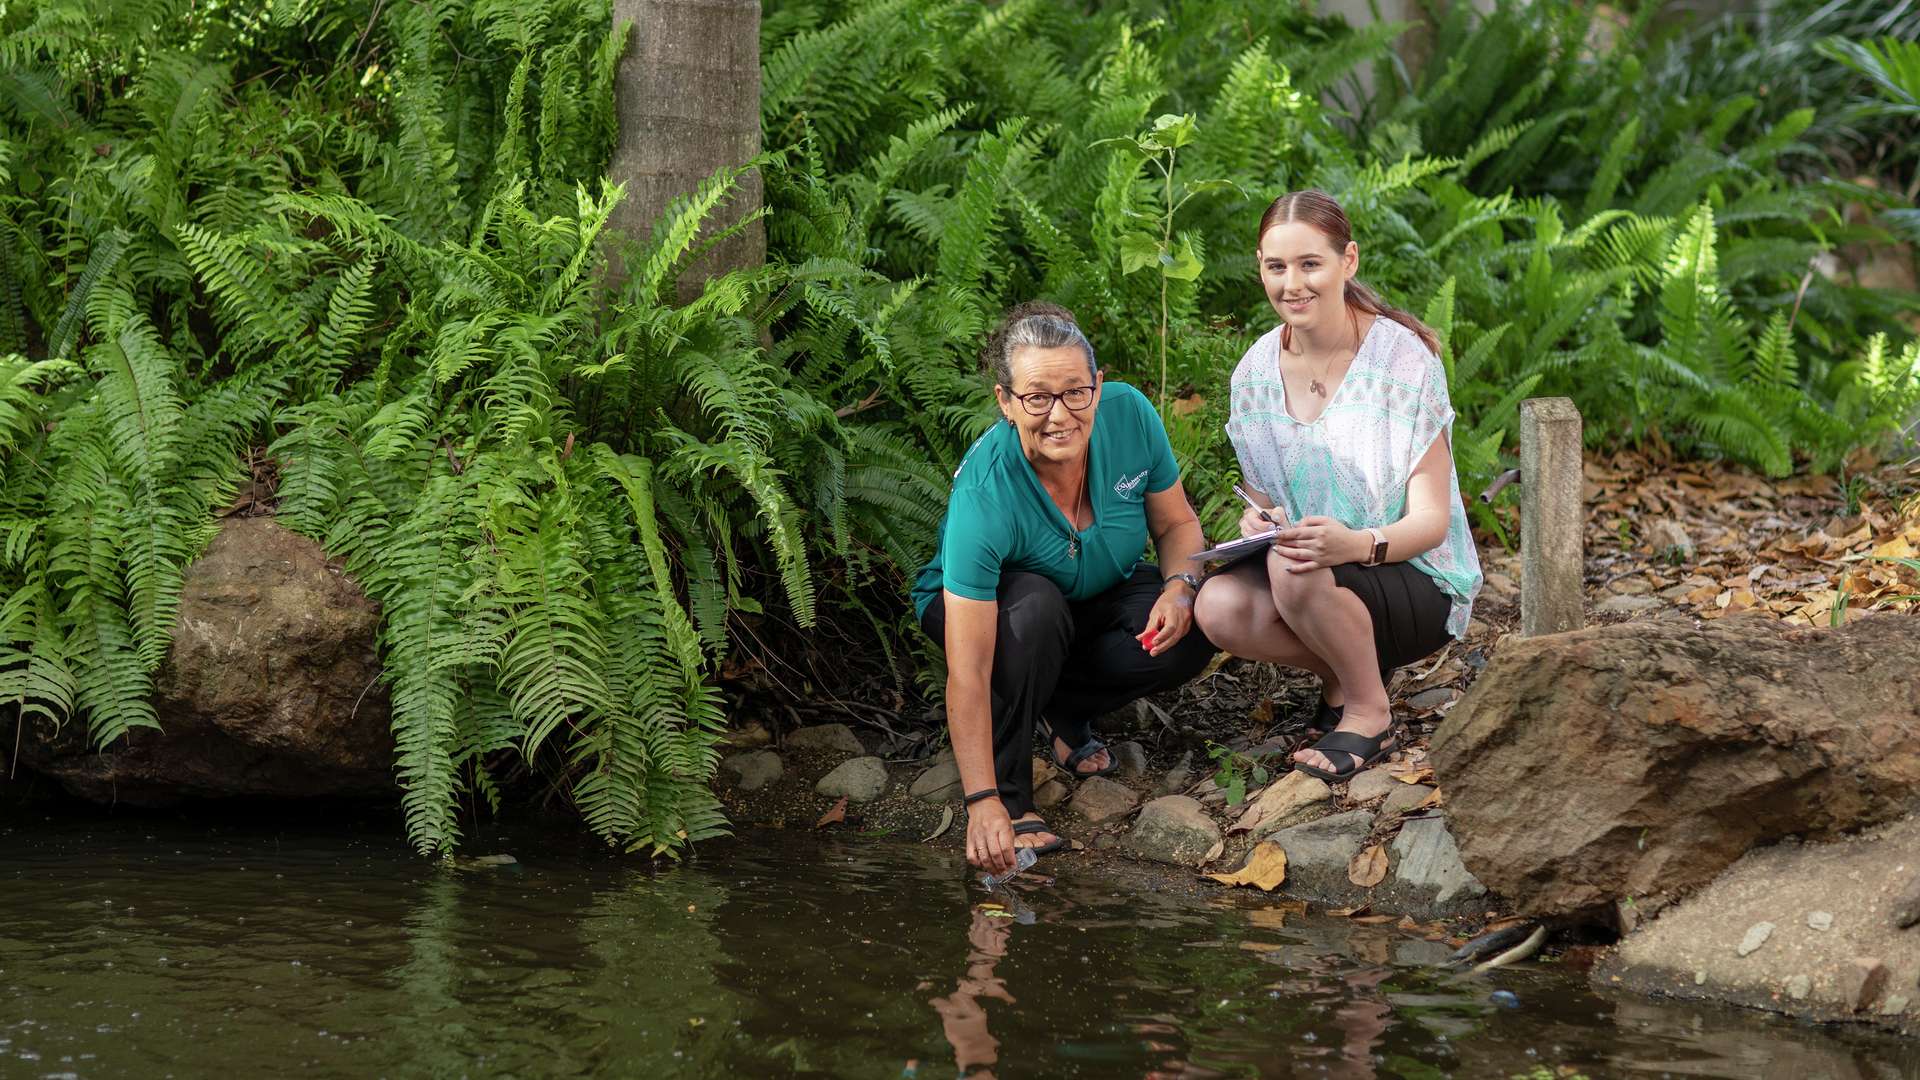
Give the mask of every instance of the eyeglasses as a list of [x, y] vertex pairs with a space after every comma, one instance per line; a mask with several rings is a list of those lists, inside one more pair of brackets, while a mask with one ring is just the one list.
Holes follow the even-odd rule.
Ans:
[[1056, 400], [1065, 405], [1070, 411], [1077, 412], [1085, 410], [1092, 404], [1095, 387], [1089, 385], [1071, 388], [1058, 393], [1041, 391], [1027, 394], [1007, 393], [1019, 401], [1027, 414], [1035, 416], [1044, 416], [1050, 414]]

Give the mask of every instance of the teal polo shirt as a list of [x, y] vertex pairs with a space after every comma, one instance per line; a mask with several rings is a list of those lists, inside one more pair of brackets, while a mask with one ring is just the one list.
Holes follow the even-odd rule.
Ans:
[[1080, 601], [1104, 592], [1131, 576], [1149, 540], [1145, 496], [1172, 487], [1180, 475], [1162, 420], [1142, 393], [1124, 382], [1105, 382], [1090, 438], [1089, 494], [1093, 512], [1092, 525], [1076, 532], [1046, 492], [1022, 450], [1016, 429], [998, 422], [970, 448], [956, 472], [936, 554], [919, 574], [912, 591], [917, 616], [921, 616], [943, 588], [968, 599], [995, 600], [1003, 572], [1030, 571], [1051, 580], [1069, 600]]

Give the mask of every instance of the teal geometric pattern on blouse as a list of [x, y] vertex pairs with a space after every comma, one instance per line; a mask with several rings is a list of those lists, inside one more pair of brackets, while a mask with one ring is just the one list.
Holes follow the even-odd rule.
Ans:
[[[1252, 486], [1274, 498], [1295, 522], [1309, 516], [1327, 516], [1355, 529], [1388, 525], [1404, 516], [1408, 481], [1414, 467], [1438, 437], [1450, 437], [1454, 415], [1447, 393], [1444, 368], [1411, 331], [1390, 320], [1377, 318], [1321, 416], [1311, 423], [1299, 422], [1287, 412], [1284, 384], [1279, 375], [1279, 327], [1263, 336], [1245, 354], [1232, 376], [1227, 432], [1239, 456], [1242, 474]], [[1456, 637], [1463, 637], [1483, 575], [1460, 498], [1457, 475], [1449, 471], [1449, 528], [1442, 544], [1408, 562], [1432, 578], [1452, 601], [1447, 628]]]

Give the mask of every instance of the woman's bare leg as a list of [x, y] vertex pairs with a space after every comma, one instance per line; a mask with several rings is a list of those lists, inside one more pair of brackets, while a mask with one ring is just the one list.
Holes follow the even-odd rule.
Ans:
[[[1333, 672], [1345, 693], [1345, 708], [1337, 729], [1375, 738], [1390, 727], [1389, 703], [1378, 665], [1371, 615], [1359, 597], [1336, 584], [1331, 570], [1322, 568], [1296, 573], [1287, 568], [1292, 562], [1277, 554], [1268, 554], [1268, 583], [1277, 613], [1304, 647]], [[1301, 750], [1293, 760], [1337, 773], [1352, 764], [1343, 754], [1337, 762], [1314, 750]]]
[[1281, 618], [1261, 564], [1252, 562], [1209, 578], [1195, 600], [1195, 621], [1217, 647], [1235, 656], [1308, 670], [1321, 678], [1329, 703], [1338, 704], [1341, 686], [1333, 670], [1303, 642]]

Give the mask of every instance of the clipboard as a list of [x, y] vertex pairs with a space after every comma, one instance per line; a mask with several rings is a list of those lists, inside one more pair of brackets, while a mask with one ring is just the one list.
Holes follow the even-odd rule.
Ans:
[[1232, 561], [1263, 552], [1270, 546], [1279, 529], [1267, 530], [1226, 542], [1193, 554], [1190, 559], [1197, 562]]

